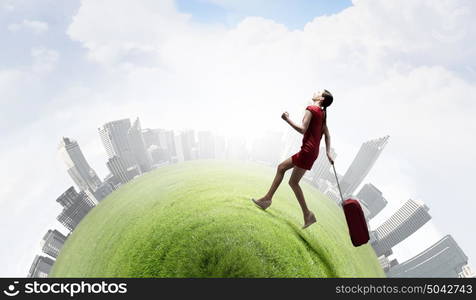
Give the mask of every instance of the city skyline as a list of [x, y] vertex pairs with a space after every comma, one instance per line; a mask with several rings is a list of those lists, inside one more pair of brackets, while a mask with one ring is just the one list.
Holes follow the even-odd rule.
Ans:
[[[286, 157], [296, 150], [300, 145], [297, 139], [279, 132], [271, 132], [251, 142], [249, 147], [245, 147], [245, 139], [238, 137], [225, 137], [226, 146], [216, 143], [222, 139], [211, 131], [195, 131], [191, 129], [179, 131], [149, 128], [141, 130], [139, 116], [131, 127], [130, 118], [106, 122], [102, 128], [98, 128], [99, 137], [109, 158], [106, 163], [111, 173], [106, 176], [102, 183], [88, 163], [77, 142], [69, 138], [62, 138], [58, 148], [67, 167], [67, 172], [80, 190], [79, 194], [72, 185], [55, 200], [63, 206], [63, 210], [57, 219], [69, 232], [68, 236], [85, 216], [104, 198], [110, 193], [134, 178], [164, 165], [199, 159], [216, 159], [217, 148], [221, 150], [226, 149], [222, 158], [250, 160], [276, 168], [280, 161], [279, 157]], [[394, 247], [416, 232], [431, 219], [428, 206], [421, 201], [409, 199], [391, 217], [374, 229], [369, 227], [370, 241], [383, 270], [391, 277], [447, 277], [476, 276], [468, 263], [468, 258], [451, 236], [447, 235], [439, 241], [400, 265], [395, 257], [390, 261], [389, 256], [393, 255]], [[384, 209], [387, 203], [380, 190], [370, 183], [362, 184], [388, 141], [390, 135], [364, 142], [344, 175], [335, 174], [344, 181], [348, 196], [360, 200], [367, 222]], [[336, 184], [330, 181], [330, 164], [327, 159], [320, 155], [321, 159], [316, 161], [306, 178], [312, 185], [328, 196], [340, 207], [341, 199], [336, 190]], [[67, 237], [57, 230], [49, 229], [40, 243], [43, 253], [56, 258]], [[50, 258], [36, 254], [28, 273], [28, 277], [46, 277], [55, 261]], [[452, 252], [436, 252], [446, 240], [450, 241]], [[275, 150], [274, 155], [267, 155], [262, 151], [270, 147]], [[153, 152], [162, 149], [162, 155], [153, 157]], [[356, 198], [353, 194], [358, 186], [362, 186]], [[439, 269], [439, 273], [432, 275], [429, 270]], [[103, 192], [102, 197], [95, 196], [98, 189]], [[454, 253], [461, 253], [458, 259], [453, 258]], [[331, 148], [334, 159], [338, 154]], [[325, 145], [321, 145], [320, 152], [325, 151]], [[414, 261], [424, 261], [418, 264]]]

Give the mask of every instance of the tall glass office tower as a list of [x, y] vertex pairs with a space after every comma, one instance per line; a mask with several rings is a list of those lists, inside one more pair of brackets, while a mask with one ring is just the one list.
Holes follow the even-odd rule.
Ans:
[[428, 212], [429, 208], [421, 201], [409, 199], [403, 206], [373, 232], [375, 235], [375, 240], [373, 240], [372, 244], [377, 256], [379, 256], [391, 251], [391, 248], [399, 243], [415, 232], [431, 219], [431, 217]]
[[151, 158], [147, 150], [145, 142], [143, 137], [140, 122], [138, 117], [128, 131], [128, 138], [135, 162], [139, 165], [141, 172], [143, 173], [147, 172], [151, 170], [152, 162]]
[[101, 181], [95, 172], [90, 166], [86, 160], [77, 142], [76, 141], [66, 137], [63, 137], [59, 145], [59, 152], [67, 166], [67, 171], [75, 183], [81, 191], [85, 191], [89, 189], [92, 191], [96, 191], [102, 182]]
[[375, 163], [380, 154], [384, 148], [388, 141], [389, 135], [376, 139], [365, 142], [361, 147], [358, 153], [354, 159], [352, 163], [342, 178], [341, 187], [344, 197], [349, 196], [354, 193], [356, 189], [362, 182], [369, 172]]
[[55, 229], [53, 230], [49, 229], [48, 231], [43, 238], [40, 244], [44, 253], [56, 258], [58, 256], [59, 252], [63, 245], [66, 240], [66, 235], [65, 237], [62, 233]]
[[371, 219], [381, 211], [387, 205], [388, 201], [382, 196], [382, 192], [376, 188], [373, 184], [367, 182], [361, 189], [357, 195], [358, 200], [360, 200], [361, 204], [365, 205], [369, 212], [368, 218]]
[[129, 119], [122, 119], [120, 120], [112, 121], [104, 124], [103, 127], [98, 129], [101, 139], [106, 151], [108, 158], [113, 158], [114, 156], [118, 156], [122, 158], [127, 168], [132, 167], [137, 164], [136, 163], [131, 145], [129, 139], [128, 134], [131, 124]]
[[457, 278], [462, 271], [464, 266], [467, 265], [468, 258], [452, 237], [451, 235], [446, 235], [436, 243], [410, 259], [398, 265], [391, 267], [387, 273], [387, 277], [432, 277]]

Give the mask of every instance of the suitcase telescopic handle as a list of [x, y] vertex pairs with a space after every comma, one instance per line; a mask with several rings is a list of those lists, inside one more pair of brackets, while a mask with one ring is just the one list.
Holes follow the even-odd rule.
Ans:
[[340, 195], [342, 201], [341, 203], [341, 207], [344, 203], [344, 201], [340, 187], [337, 175], [334, 165], [334, 162], [331, 162], [331, 164], [333, 168], [337, 183]]

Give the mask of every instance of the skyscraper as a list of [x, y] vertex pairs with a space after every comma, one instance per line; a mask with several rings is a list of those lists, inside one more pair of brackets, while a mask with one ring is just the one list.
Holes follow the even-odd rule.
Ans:
[[[122, 158], [118, 156], [114, 156], [111, 158], [109, 158], [106, 164], [109, 170], [116, 180], [118, 180], [123, 184], [124, 184], [130, 181], [135, 176], [139, 174], [137, 169], [137, 165], [136, 165], [132, 167], [127, 167], [127, 166]], [[137, 170], [136, 172], [132, 170]]]
[[153, 145], [151, 145], [148, 149], [149, 155], [151, 156], [153, 164], [163, 164], [170, 161], [170, 157], [169, 153], [167, 149], [161, 146]]
[[95, 199], [97, 203], [104, 199], [107, 196], [113, 191], [113, 187], [108, 183], [106, 182], [102, 182], [100, 186], [95, 190], [94, 191], [88, 190], [84, 191], [89, 195], [91, 195], [91, 199]]
[[[327, 156], [326, 149], [326, 145], [321, 145], [319, 149], [319, 155], [314, 163], [310, 172], [312, 176], [312, 182], [317, 185], [318, 179], [322, 179], [332, 181], [330, 182], [335, 182], [335, 178], [333, 172], [331, 169], [331, 165]], [[337, 155], [336, 154], [334, 148], [330, 148], [332, 158], [335, 160]]]
[[110, 185], [113, 190], [114, 190], [118, 189], [121, 184], [122, 186], [122, 183], [118, 177], [111, 173], [110, 173], [104, 178], [104, 182]]
[[227, 139], [227, 147], [226, 151], [228, 160], [229, 159], [238, 160], [244, 160], [248, 159], [248, 151], [246, 145], [246, 140], [244, 137], [240, 136], [228, 136]]
[[86, 214], [95, 206], [95, 202], [88, 197], [84, 190], [79, 193], [76, 192], [73, 186], [70, 186], [63, 194], [58, 197], [56, 201], [62, 205], [63, 209], [61, 213], [57, 216], [57, 220], [64, 226], [72, 232]]
[[158, 134], [159, 138], [159, 146], [160, 146], [166, 149], [170, 158], [178, 156], [177, 155], [176, 144], [175, 139], [175, 135], [173, 131], [174, 130], [157, 129]]
[[423, 202], [410, 199], [387, 220], [377, 228], [374, 232], [376, 239], [371, 244], [375, 251], [377, 256], [384, 254], [389, 251], [393, 247], [405, 239], [416, 231], [431, 219], [431, 217], [428, 212], [429, 208]]
[[226, 157], [226, 140], [224, 136], [222, 135], [217, 135], [215, 138], [214, 148], [215, 156], [216, 159], [225, 159]]
[[292, 155], [299, 151], [302, 144], [302, 142], [303, 136], [295, 131], [288, 131], [284, 134], [283, 141], [283, 147], [280, 148], [281, 152], [280, 158], [280, 162], [288, 158]]
[[251, 158], [256, 161], [264, 163], [274, 167], [277, 166], [280, 161], [281, 150], [283, 146], [282, 140], [283, 136], [282, 132], [268, 130], [263, 134], [253, 140], [251, 154]]
[[379, 257], [378, 260], [382, 269], [386, 272], [392, 267], [398, 264], [397, 258], [390, 261], [388, 257], [383, 255]]
[[198, 140], [199, 158], [204, 159], [208, 159], [215, 158], [215, 146], [213, 133], [210, 131], [199, 131], [198, 134]]
[[181, 132], [180, 135], [182, 148], [184, 160], [189, 160], [193, 159], [193, 148], [196, 146], [195, 135], [193, 130], [188, 129]]
[[36, 255], [28, 273], [27, 277], [30, 278], [47, 278], [50, 271], [54, 263], [54, 260], [50, 258], [49, 257]]
[[[171, 161], [175, 163], [184, 161], [184, 154], [182, 140], [182, 135], [180, 134], [174, 134], [174, 147], [175, 155], [172, 156]], [[191, 157], [191, 152], [190, 155]]]
[[446, 235], [436, 243], [410, 259], [402, 263], [391, 267], [387, 273], [387, 277], [432, 277], [457, 278], [462, 271], [463, 266], [467, 265], [468, 258], [452, 237], [451, 235]]
[[376, 215], [387, 205], [388, 201], [382, 196], [382, 192], [375, 187], [375, 186], [369, 183], [363, 186], [357, 195], [360, 202], [366, 206], [370, 213], [368, 217], [370, 219]]
[[331, 185], [327, 185], [327, 187], [321, 192], [326, 195], [331, 199], [334, 200], [336, 204], [340, 206], [342, 202], [337, 186]]
[[355, 189], [360, 185], [371, 169], [382, 151], [387, 143], [389, 136], [387, 136], [365, 142], [361, 147], [358, 153], [354, 159], [352, 163], [344, 175], [341, 183], [340, 183], [342, 191], [344, 197], [348, 196], [354, 193]]
[[40, 244], [41, 244], [42, 250], [44, 253], [56, 258], [58, 256], [59, 252], [63, 245], [66, 240], [66, 236], [65, 236], [57, 230], [56, 229], [52, 230], [50, 229], [45, 235], [42, 240]]
[[133, 156], [135, 161], [139, 166], [142, 173], [150, 171], [152, 163], [148, 152], [142, 135], [142, 131], [140, 123], [139, 118], [137, 118], [129, 129], [128, 134], [129, 143], [132, 150]]
[[471, 268], [469, 265], [465, 265], [462, 267], [462, 271], [457, 275], [461, 278], [476, 278], [476, 274]]
[[109, 158], [116, 156], [118, 156], [122, 158], [127, 168], [136, 165], [137, 163], [134, 157], [133, 150], [129, 141], [128, 133], [131, 126], [130, 119], [121, 119], [104, 124], [102, 128], [98, 128], [99, 134], [106, 151]]
[[161, 146], [161, 144], [159, 138], [159, 133], [157, 129], [153, 129], [147, 128], [142, 130], [142, 134], [147, 150], [150, 146], [154, 145], [157, 146]]
[[79, 189], [79, 190], [84, 191], [90, 189], [91, 191], [95, 191], [101, 185], [101, 181], [95, 172], [90, 166], [86, 160], [77, 142], [73, 140], [63, 136], [60, 143], [58, 148], [59, 152], [67, 166], [67, 171]]

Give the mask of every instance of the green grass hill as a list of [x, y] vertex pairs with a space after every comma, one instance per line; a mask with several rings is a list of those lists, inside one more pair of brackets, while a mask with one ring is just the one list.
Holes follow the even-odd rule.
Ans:
[[95, 207], [81, 222], [67, 240], [52, 269], [49, 277], [385, 277], [374, 252], [369, 243], [356, 248], [351, 243], [342, 209], [302, 179], [301, 183], [307, 203], [316, 216], [317, 222], [305, 230], [301, 229], [303, 221], [300, 207], [288, 183], [291, 169], [286, 175], [273, 200], [273, 204], [265, 211], [260, 210], [250, 201], [250, 197], [260, 197], [268, 190], [276, 169], [250, 162], [238, 161], [196, 160], [162, 167], [137, 178], [115, 191]]

